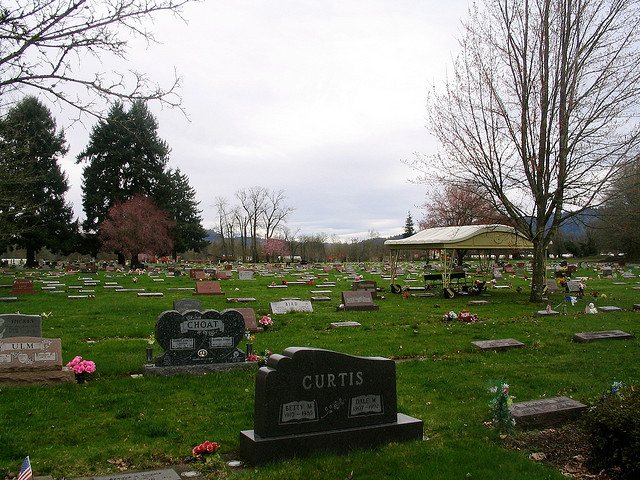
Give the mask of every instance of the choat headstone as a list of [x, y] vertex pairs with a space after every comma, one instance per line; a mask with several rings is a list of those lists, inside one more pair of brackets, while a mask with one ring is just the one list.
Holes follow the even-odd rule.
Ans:
[[0, 314], [0, 339], [12, 337], [42, 337], [42, 318], [38, 315], [8, 314]]
[[267, 463], [275, 459], [307, 455], [320, 450], [327, 450], [342, 453], [355, 448], [366, 448], [386, 443], [423, 439], [423, 421], [397, 412], [395, 361], [378, 357], [357, 357], [321, 349], [289, 347], [281, 355], [275, 354], [268, 358], [266, 366], [259, 369], [256, 377], [254, 423], [254, 430], [243, 430], [240, 435], [240, 451], [242, 456], [253, 464]]
[[369, 311], [378, 310], [379, 306], [373, 303], [373, 301], [371, 293], [367, 291], [346, 291], [342, 293], [342, 303], [344, 307], [344, 310], [351, 311]]
[[227, 310], [220, 312], [213, 310], [180, 312], [172, 310], [162, 312], [157, 319], [155, 335], [157, 342], [165, 351], [156, 358], [155, 365], [161, 367], [245, 362], [245, 354], [237, 348], [243, 337], [245, 330], [245, 324], [243, 316], [236, 310]]
[[49, 338], [25, 336], [0, 339], [0, 384], [48, 384], [74, 381], [75, 377], [71, 370], [62, 367], [61, 340], [57, 338]]
[[192, 299], [178, 299], [173, 301], [173, 309], [181, 313], [190, 310], [194, 310], [198, 311], [202, 310], [202, 305], [200, 300]]
[[223, 292], [221, 290], [220, 283], [215, 281], [204, 281], [196, 283], [196, 290], [194, 294], [199, 295], [223, 295]]
[[290, 300], [286, 300], [275, 302], [271, 302], [270, 304], [271, 314], [284, 314], [292, 312], [313, 312], [313, 307], [310, 301], [306, 301], [289, 299]]

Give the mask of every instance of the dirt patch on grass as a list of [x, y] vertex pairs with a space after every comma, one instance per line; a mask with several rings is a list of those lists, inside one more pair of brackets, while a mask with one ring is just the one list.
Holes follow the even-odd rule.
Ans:
[[554, 467], [568, 477], [587, 480], [609, 480], [613, 478], [603, 471], [592, 471], [589, 467], [589, 445], [586, 432], [580, 423], [572, 423], [559, 427], [525, 432], [521, 432], [505, 439], [505, 445], [509, 448], [530, 452], [529, 457], [534, 461], [541, 462]]

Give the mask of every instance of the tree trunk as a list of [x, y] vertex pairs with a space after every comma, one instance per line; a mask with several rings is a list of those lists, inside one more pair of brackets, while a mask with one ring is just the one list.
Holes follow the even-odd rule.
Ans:
[[26, 246], [26, 265], [24, 265], [28, 268], [33, 268], [37, 266], [36, 254], [36, 250], [34, 247], [30, 246]]
[[533, 268], [532, 285], [530, 299], [531, 302], [538, 302], [542, 300], [543, 292], [545, 286], [546, 268], [546, 250], [544, 241], [537, 237], [533, 239]]
[[125, 266], [126, 262], [124, 254], [123, 254], [119, 252], [117, 254], [118, 259], [117, 261], [119, 265]]

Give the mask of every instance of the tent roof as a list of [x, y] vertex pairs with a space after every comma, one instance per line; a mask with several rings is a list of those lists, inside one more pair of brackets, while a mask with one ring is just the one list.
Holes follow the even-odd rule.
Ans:
[[384, 245], [389, 246], [392, 250], [403, 249], [464, 249], [479, 250], [532, 249], [532, 244], [512, 227], [504, 225], [493, 224], [491, 225], [475, 225], [431, 228], [423, 230], [409, 237], [402, 239], [385, 241]]

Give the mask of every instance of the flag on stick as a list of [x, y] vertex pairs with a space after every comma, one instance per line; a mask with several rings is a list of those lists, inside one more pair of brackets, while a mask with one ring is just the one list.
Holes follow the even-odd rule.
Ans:
[[32, 480], [33, 476], [29, 456], [27, 456], [24, 460], [21, 467], [20, 472], [17, 478], [17, 480]]

